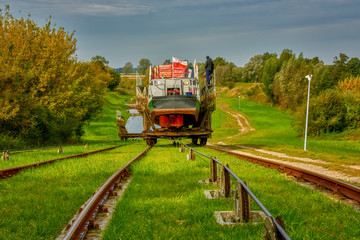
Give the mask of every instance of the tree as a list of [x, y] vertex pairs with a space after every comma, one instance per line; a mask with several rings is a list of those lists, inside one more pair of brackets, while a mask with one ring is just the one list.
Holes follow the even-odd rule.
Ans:
[[111, 80], [108, 85], [108, 89], [111, 91], [113, 91], [119, 84], [121, 80], [120, 74], [118, 73], [114, 70], [110, 68], [106, 70], [110, 73], [112, 79]]
[[291, 58], [295, 57], [295, 55], [292, 50], [286, 49], [284, 49], [280, 55], [279, 59], [281, 63], [282, 66], [285, 62], [286, 62], [290, 60]]
[[284, 64], [279, 72], [275, 76], [273, 85], [274, 93], [274, 98], [275, 102], [280, 104], [281, 107], [285, 109], [290, 108], [288, 109], [294, 110], [298, 107], [305, 101], [306, 97], [306, 91], [308, 83], [304, 76], [312, 73], [313, 69], [311, 65], [307, 63], [306, 59], [304, 59], [302, 54], [299, 54], [298, 59], [294, 56]]
[[104, 65], [108, 65], [109, 63], [109, 61], [105, 59], [105, 57], [97, 55], [96, 56], [91, 58], [91, 61], [95, 61], [100, 62]]
[[141, 76], [142, 75], [146, 72], [144, 71], [151, 66], [151, 63], [149, 59], [146, 59], [144, 58], [140, 60], [139, 63], [138, 68], [137, 66], [138, 70], [138, 72]]
[[220, 84], [228, 86], [230, 88], [234, 87], [235, 83], [241, 81], [242, 77], [242, 69], [238, 68], [235, 64], [231, 62], [227, 62], [224, 58], [218, 57], [214, 60], [216, 79], [216, 81]]
[[215, 68], [218, 66], [224, 66], [228, 64], [228, 63], [225, 59], [221, 57], [218, 57], [214, 60], [213, 60]]
[[133, 68], [133, 64], [130, 62], [126, 62], [123, 68], [122, 69], [124, 74], [129, 74], [131, 73]]
[[261, 65], [263, 64], [262, 59], [262, 55], [260, 54], [253, 56], [248, 63], [246, 63], [243, 69], [243, 78], [245, 82], [259, 82], [261, 81], [262, 71], [261, 71], [263, 66]]
[[281, 65], [280, 61], [277, 57], [276, 54], [265, 61], [262, 77], [263, 89], [263, 90], [266, 95], [267, 95], [271, 102], [274, 102], [273, 84], [275, 76], [280, 70], [281, 69]]
[[1, 135], [0, 142], [19, 136], [29, 143], [39, 144], [53, 142], [68, 141], [80, 138], [83, 132], [82, 127], [98, 114], [102, 110], [103, 97], [106, 92], [106, 87], [111, 78], [110, 74], [102, 68], [99, 62], [82, 63], [77, 61], [75, 57], [76, 45], [76, 40], [73, 33], [68, 33], [62, 28], [55, 29], [50, 20], [41, 28], [32, 20], [28, 18], [15, 19], [9, 12], [9, 8], [6, 8], [5, 14], [0, 13], [0, 96], [0, 131]]
[[314, 71], [311, 90], [313, 95], [318, 95], [323, 91], [327, 89], [332, 88], [337, 85], [337, 79], [334, 79], [332, 73], [333, 66], [326, 65], [325, 66], [323, 62], [320, 62], [314, 66]]
[[163, 65], [167, 65], [171, 64], [171, 60], [170, 59], [166, 59], [163, 63]]
[[357, 58], [352, 58], [346, 63], [347, 69], [347, 70], [351, 75], [355, 77], [356, 76], [360, 76], [360, 60]]
[[338, 58], [336, 55], [334, 58], [332, 71], [332, 75], [333, 79], [336, 79], [337, 81], [338, 82], [342, 80], [343, 80], [351, 75], [347, 70], [347, 62], [349, 58], [346, 54], [342, 53], [340, 53]]
[[347, 112], [346, 113], [346, 119], [347, 127], [354, 128], [359, 128], [360, 126], [360, 77], [350, 77], [338, 83], [339, 92], [340, 90], [344, 97], [344, 101]]

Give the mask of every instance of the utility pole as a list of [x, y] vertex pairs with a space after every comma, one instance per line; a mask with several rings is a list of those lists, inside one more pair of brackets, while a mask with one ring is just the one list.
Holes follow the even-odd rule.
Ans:
[[307, 105], [306, 118], [305, 133], [304, 150], [305, 151], [307, 151], [307, 137], [308, 121], [309, 106], [310, 90], [310, 82], [311, 84], [312, 75], [308, 75], [304, 77], [308, 79], [308, 90]]

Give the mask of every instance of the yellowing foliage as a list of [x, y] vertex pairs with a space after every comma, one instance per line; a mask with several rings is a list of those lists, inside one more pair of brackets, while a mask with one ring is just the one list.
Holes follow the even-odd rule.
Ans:
[[50, 20], [43, 27], [39, 27], [34, 21], [29, 18], [15, 19], [9, 12], [9, 7], [7, 7], [4, 14], [0, 11], [0, 132], [9, 136], [18, 136], [38, 142], [66, 140], [75, 136], [79, 137], [82, 133], [82, 126], [97, 114], [101, 109], [106, 88], [111, 78], [110, 74], [95, 62], [78, 62], [74, 55], [76, 50], [76, 40], [73, 33], [68, 33], [62, 28], [55, 29]]
[[340, 82], [339, 82], [338, 86], [343, 92], [348, 91], [353, 93], [359, 96], [360, 96], [360, 77], [355, 77], [351, 76], [353, 77], [349, 77]]

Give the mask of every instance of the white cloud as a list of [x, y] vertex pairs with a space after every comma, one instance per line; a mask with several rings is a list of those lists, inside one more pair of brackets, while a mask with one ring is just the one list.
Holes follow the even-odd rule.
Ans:
[[75, 15], [90, 16], [126, 16], [141, 15], [146, 14], [155, 10], [155, 8], [148, 4], [142, 4], [135, 0], [134, 1], [122, 0], [110, 0], [102, 1], [94, 0], [90, 1], [84, 0], [32, 0], [30, 5], [29, 1], [20, 0], [15, 2], [9, 2], [11, 9], [13, 5], [16, 8], [23, 9], [23, 11], [28, 11], [33, 14], [39, 13], [46, 12], [50, 14]]
[[154, 11], [153, 7], [144, 5], [140, 5], [125, 3], [118, 3], [114, 4], [110, 3], [105, 4], [99, 3], [84, 3], [78, 4], [70, 3], [71, 7], [68, 11], [68, 13], [86, 15], [94, 16], [99, 15], [127, 16], [138, 15], [146, 14], [150, 12]]

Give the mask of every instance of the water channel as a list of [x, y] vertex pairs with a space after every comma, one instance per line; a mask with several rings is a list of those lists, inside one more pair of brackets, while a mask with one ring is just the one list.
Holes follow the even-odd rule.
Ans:
[[[127, 111], [129, 112], [131, 116], [129, 118], [126, 123], [125, 127], [129, 134], [130, 133], [141, 133], [143, 130], [143, 119], [136, 109], [128, 109]], [[161, 126], [155, 125], [155, 127], [159, 127]], [[150, 129], [152, 130], [151, 126]]]

